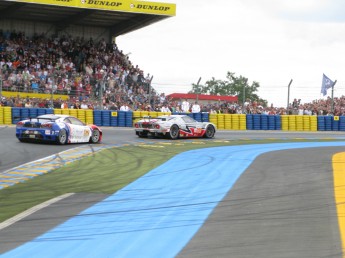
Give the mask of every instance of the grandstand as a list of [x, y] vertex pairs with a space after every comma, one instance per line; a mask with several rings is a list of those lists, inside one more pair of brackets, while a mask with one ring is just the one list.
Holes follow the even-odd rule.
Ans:
[[[37, 97], [42, 97], [42, 94], [49, 94], [44, 98], [63, 98], [67, 95], [86, 95], [103, 93], [101, 82], [108, 85], [109, 74], [115, 77], [124, 75], [118, 73], [122, 71], [131, 77], [133, 70], [141, 76], [138, 66], [134, 67], [128, 58], [116, 45], [116, 37], [142, 28], [167, 18], [175, 16], [176, 10], [175, 4], [152, 2], [120, 0], [33, 0], [17, 0], [7, 1], [0, 1], [0, 13], [1, 17], [0, 26], [1, 75], [2, 81], [0, 91], [1, 95], [8, 97], [26, 96], [30, 93]], [[22, 80], [27, 71], [31, 77], [28, 81]], [[42, 85], [41, 74], [45, 75], [46, 85]], [[73, 83], [82, 83], [81, 88]], [[126, 81], [126, 84], [134, 81]], [[102, 98], [101, 96], [92, 96]], [[111, 58], [111, 62], [107, 62]]]

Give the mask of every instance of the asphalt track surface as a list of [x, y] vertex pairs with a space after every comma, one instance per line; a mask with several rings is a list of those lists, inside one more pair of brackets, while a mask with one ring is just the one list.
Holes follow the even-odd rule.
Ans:
[[[0, 126], [0, 173], [17, 166], [39, 159], [70, 149], [74, 148], [80, 144], [66, 145], [53, 145], [21, 143], [15, 137], [15, 126]], [[275, 139], [291, 139], [295, 138], [308, 139], [323, 139], [327, 138], [338, 139], [345, 139], [345, 132], [295, 132], [273, 131], [217, 131], [215, 139], [225, 139], [229, 140], [244, 139], [266, 139], [270, 138]], [[133, 128], [116, 128], [107, 127], [102, 128], [104, 136], [103, 137], [103, 144], [129, 144], [137, 142], [138, 138], [134, 134]]]
[[[178, 257], [335, 257], [343, 257], [342, 253], [333, 192], [333, 186], [331, 158], [333, 154], [344, 151], [345, 147], [323, 147], [316, 148], [285, 150], [271, 152], [260, 155], [246, 170], [235, 184], [213, 211], [200, 229], [178, 255]], [[0, 231], [0, 254], [29, 241], [97, 202], [107, 197], [102, 195], [82, 195], [78, 194], [65, 199], [28, 217], [24, 220]], [[0, 128], [1, 150], [1, 157], [10, 157], [17, 156], [16, 160], [2, 159], [1, 167], [2, 171], [15, 166], [76, 146], [59, 146], [24, 144], [18, 143], [13, 134], [13, 128]], [[297, 138], [318, 139], [329, 138], [344, 139], [343, 133], [294, 133], [272, 132], [223, 132], [217, 133], [217, 139], [252, 139], [275, 138], [280, 139]], [[125, 128], [116, 130], [105, 128], [104, 144], [120, 144], [136, 142], [132, 129]]]

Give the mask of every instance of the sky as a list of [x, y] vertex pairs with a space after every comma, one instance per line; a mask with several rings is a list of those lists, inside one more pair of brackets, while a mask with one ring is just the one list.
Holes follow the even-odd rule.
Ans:
[[[118, 48], [129, 54], [131, 62], [153, 77], [152, 86], [158, 93], [186, 93], [192, 89], [192, 84], [196, 84], [201, 77], [200, 86], [211, 80], [226, 80], [227, 71], [248, 78], [248, 83], [258, 82], [260, 86], [257, 95], [277, 107], [284, 107], [295, 98], [305, 103], [333, 96], [330, 88], [325, 97], [320, 93], [323, 73], [335, 82], [333, 97], [345, 96], [345, 0], [339, 0], [186, 0], [156, 1], [176, 4], [176, 15], [136, 31], [117, 37]], [[292, 79], [290, 89], [288, 86]]]

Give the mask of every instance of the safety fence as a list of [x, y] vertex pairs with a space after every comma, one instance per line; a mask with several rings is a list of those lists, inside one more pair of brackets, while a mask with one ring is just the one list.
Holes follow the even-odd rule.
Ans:
[[[211, 122], [215, 124], [219, 130], [271, 130], [294, 131], [345, 131], [345, 116], [318, 116], [296, 115], [273, 115], [239, 114], [212, 114], [201, 112], [203, 113], [171, 113], [174, 114], [185, 114], [200, 122]], [[167, 112], [131, 111], [127, 112], [123, 111], [99, 110], [71, 109], [26, 108], [6, 107], [0, 107], [0, 124], [5, 125], [16, 124], [18, 121], [29, 118], [34, 118], [40, 115], [47, 114], [61, 114], [74, 116], [78, 118], [86, 124], [94, 124], [99, 126], [122, 127], [132, 127], [135, 122], [147, 116], [154, 118], [161, 115], [167, 115], [172, 114]]]

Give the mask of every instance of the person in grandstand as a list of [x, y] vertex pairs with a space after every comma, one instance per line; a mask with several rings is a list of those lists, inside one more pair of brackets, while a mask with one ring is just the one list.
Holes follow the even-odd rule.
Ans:
[[122, 106], [120, 107], [120, 111], [130, 111], [131, 110], [127, 102], [124, 102]]
[[89, 107], [85, 99], [84, 99], [81, 104], [80, 107], [82, 109], [88, 109]]
[[171, 112], [171, 111], [168, 106], [167, 103], [163, 103], [163, 106], [162, 106], [160, 111], [163, 112]]
[[190, 104], [186, 98], [181, 104], [181, 108], [182, 112], [186, 112], [185, 113], [189, 112], [190, 106]]
[[199, 113], [201, 110], [200, 106], [196, 100], [195, 102], [192, 106], [192, 113]]

